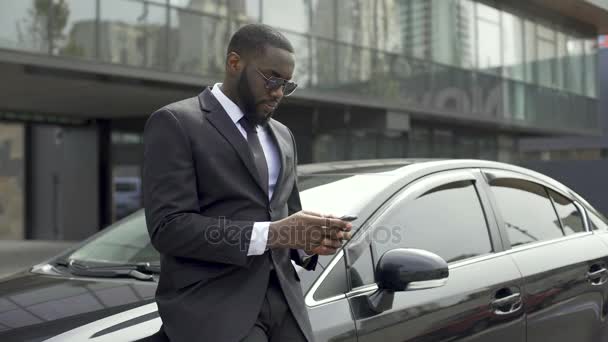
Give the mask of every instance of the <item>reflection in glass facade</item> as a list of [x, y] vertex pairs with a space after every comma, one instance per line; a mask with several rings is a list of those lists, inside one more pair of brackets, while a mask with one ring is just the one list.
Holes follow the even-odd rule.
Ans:
[[0, 239], [23, 239], [24, 237], [24, 169], [24, 126], [21, 124], [12, 124], [0, 122]]
[[[597, 49], [595, 38], [567, 26], [559, 19], [544, 19], [531, 14], [499, 9], [474, 0], [294, 0], [289, 2], [276, 0], [0, 0], [0, 48], [89, 59], [103, 62], [220, 79], [223, 73], [226, 47], [233, 32], [245, 23], [263, 22], [281, 30], [295, 46], [297, 61], [295, 79], [303, 90], [319, 92], [339, 103], [346, 97], [383, 104], [388, 108], [519, 127], [578, 133], [595, 132], [598, 123], [597, 104]], [[408, 156], [469, 156], [473, 152], [494, 159], [503, 155], [500, 143], [481, 134], [463, 134], [448, 131], [420, 130], [414, 127], [406, 133], [324, 131], [313, 138], [315, 146], [325, 150], [313, 150], [313, 161], [372, 156], [397, 155], [406, 151]], [[349, 144], [349, 149], [323, 147], [332, 144], [327, 139]]]

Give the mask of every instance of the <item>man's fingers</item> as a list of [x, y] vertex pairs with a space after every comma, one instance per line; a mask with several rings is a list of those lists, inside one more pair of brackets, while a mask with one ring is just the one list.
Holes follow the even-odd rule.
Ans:
[[337, 250], [338, 249], [325, 246], [320, 246], [316, 248], [315, 247], [314, 251], [316, 254], [323, 255], [331, 255], [336, 253]]
[[313, 225], [323, 226], [327, 228], [330, 228], [342, 230], [347, 230], [347, 231], [352, 229], [352, 224], [348, 222], [333, 218], [325, 217], [307, 216], [306, 218], [308, 219], [310, 224]]
[[322, 246], [334, 248], [336, 249], [341, 247], [342, 246], [342, 242], [340, 240], [328, 239], [327, 238], [322, 241]]

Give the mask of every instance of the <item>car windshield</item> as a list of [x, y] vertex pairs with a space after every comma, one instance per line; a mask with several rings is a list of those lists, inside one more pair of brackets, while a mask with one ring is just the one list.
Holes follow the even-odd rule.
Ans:
[[[133, 264], [138, 263], [157, 263], [161, 260], [159, 253], [151, 244], [146, 226], [144, 211], [139, 210], [112, 225], [69, 255], [68, 260], [73, 259], [89, 263]], [[325, 203], [317, 198], [323, 194], [323, 187], [347, 183], [344, 189], [350, 189], [355, 194], [358, 185], [364, 184], [353, 173], [351, 169], [342, 169], [341, 172], [318, 172], [300, 174], [298, 181], [302, 195], [303, 204], [306, 208], [314, 203]], [[384, 167], [375, 167], [366, 171], [370, 172], [389, 171], [403, 165], [396, 165]], [[343, 198], [341, 201], [329, 201], [332, 202], [341, 202], [342, 206], [345, 202]], [[342, 196], [350, 197], [342, 191]]]
[[159, 253], [154, 248], [151, 244], [146, 226], [145, 218], [143, 210], [140, 210], [109, 227], [106, 231], [83, 246], [70, 255], [68, 259], [73, 259], [95, 263], [115, 263], [120, 264], [145, 262], [158, 263], [160, 259]]

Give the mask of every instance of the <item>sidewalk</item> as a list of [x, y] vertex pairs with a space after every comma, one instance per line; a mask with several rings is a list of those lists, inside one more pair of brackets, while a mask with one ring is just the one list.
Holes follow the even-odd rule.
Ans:
[[0, 278], [7, 276], [27, 268], [60, 253], [76, 243], [72, 241], [53, 241], [31, 240], [0, 240]]

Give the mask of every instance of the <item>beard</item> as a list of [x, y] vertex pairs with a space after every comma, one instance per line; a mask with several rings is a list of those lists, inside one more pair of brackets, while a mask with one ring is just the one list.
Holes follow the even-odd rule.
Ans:
[[251, 90], [249, 80], [246, 72], [248, 67], [246, 67], [241, 73], [238, 81], [237, 86], [238, 95], [243, 105], [244, 115], [249, 122], [253, 124], [258, 125], [264, 126], [269, 121], [273, 114], [273, 112], [269, 113], [266, 115], [263, 113], [258, 113], [257, 108], [258, 103], [256, 103], [255, 98]]

